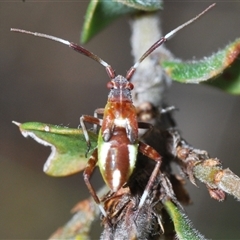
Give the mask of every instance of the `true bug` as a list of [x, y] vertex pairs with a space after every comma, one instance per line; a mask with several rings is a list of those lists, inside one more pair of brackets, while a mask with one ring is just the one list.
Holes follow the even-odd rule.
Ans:
[[[150, 124], [137, 121], [137, 116], [135, 107], [132, 102], [131, 92], [133, 85], [130, 81], [139, 64], [157, 48], [165, 42], [177, 32], [197, 19], [215, 5], [213, 4], [194, 18], [181, 25], [167, 34], [152, 45], [132, 67], [130, 68], [125, 77], [120, 75], [116, 76], [115, 72], [111, 66], [96, 55], [79, 45], [56, 37], [40, 33], [36, 33], [19, 29], [11, 29], [11, 31], [30, 34], [36, 36], [41, 37], [60, 42], [96, 61], [105, 67], [110, 80], [106, 85], [110, 90], [107, 103], [104, 109], [99, 109], [95, 110], [94, 116], [83, 115], [80, 119], [80, 123], [87, 143], [87, 153], [91, 146], [85, 122], [100, 126], [98, 138], [98, 146], [94, 150], [83, 173], [85, 182], [91, 194], [95, 201], [99, 206], [104, 216], [108, 216], [101, 205], [98, 197], [90, 182], [90, 178], [95, 167], [98, 163], [102, 177], [110, 189], [114, 192], [118, 191], [128, 180], [134, 169], [137, 157], [137, 153], [140, 152], [156, 162], [154, 169], [146, 186], [139, 203], [138, 210], [142, 207], [145, 201], [155, 179], [159, 172], [161, 161], [161, 156], [155, 149], [139, 140], [138, 133], [139, 128], [149, 129], [152, 127]], [[103, 114], [103, 119], [98, 119], [97, 114]]]

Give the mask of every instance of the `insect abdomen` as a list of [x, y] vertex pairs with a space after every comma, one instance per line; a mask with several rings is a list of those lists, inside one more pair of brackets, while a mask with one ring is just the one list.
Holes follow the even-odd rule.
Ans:
[[116, 191], [123, 186], [123, 185], [129, 178], [135, 166], [138, 149], [138, 143], [131, 144], [127, 137], [125, 128], [120, 127], [116, 127], [113, 134], [112, 138], [108, 142], [104, 142], [100, 131], [98, 142], [98, 162], [100, 170], [104, 180], [111, 190]]

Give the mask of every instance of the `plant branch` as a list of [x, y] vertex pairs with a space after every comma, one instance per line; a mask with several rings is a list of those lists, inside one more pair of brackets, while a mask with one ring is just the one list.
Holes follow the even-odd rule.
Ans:
[[188, 175], [191, 182], [195, 184], [195, 178], [202, 182], [207, 186], [210, 196], [216, 200], [221, 201], [225, 199], [225, 192], [232, 195], [240, 201], [240, 178], [229, 169], [223, 169], [221, 162], [216, 158], [210, 158], [207, 152], [197, 149], [195, 149], [189, 145], [183, 140], [178, 142], [177, 153], [177, 157], [180, 161], [183, 171]]

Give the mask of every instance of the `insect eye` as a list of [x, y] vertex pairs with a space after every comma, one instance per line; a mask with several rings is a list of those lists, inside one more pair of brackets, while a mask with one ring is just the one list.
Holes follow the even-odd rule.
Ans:
[[107, 88], [109, 89], [113, 89], [114, 85], [113, 85], [112, 81], [109, 81], [107, 84]]
[[134, 87], [134, 85], [130, 82], [128, 82], [127, 87], [128, 89], [132, 90]]

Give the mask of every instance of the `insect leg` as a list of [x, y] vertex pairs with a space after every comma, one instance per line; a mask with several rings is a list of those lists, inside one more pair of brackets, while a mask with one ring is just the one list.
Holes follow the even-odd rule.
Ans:
[[87, 143], [87, 150], [85, 155], [87, 158], [87, 155], [91, 147], [91, 143], [89, 137], [86, 126], [84, 122], [86, 122], [99, 125], [101, 126], [102, 122], [102, 120], [95, 117], [86, 115], [82, 115], [80, 118], [80, 124]]
[[[98, 118], [99, 115], [103, 115], [104, 113], [104, 108], [99, 108], [95, 110], [94, 113], [94, 117], [97, 118]], [[97, 132], [97, 124], [94, 124], [93, 126], [93, 130], [96, 134]]]
[[98, 150], [96, 147], [88, 161], [87, 165], [83, 173], [84, 180], [86, 184], [88, 189], [94, 200], [98, 205], [100, 209], [100, 210], [105, 217], [107, 216], [106, 212], [100, 203], [100, 201], [91, 183], [90, 182], [90, 178], [92, 174], [94, 169], [96, 166], [98, 159]]
[[160, 155], [155, 149], [148, 145], [142, 142], [139, 142], [139, 150], [141, 153], [155, 161], [156, 161], [156, 164], [152, 173], [146, 186], [139, 203], [138, 209], [140, 209], [143, 205], [153, 184], [155, 179], [157, 176], [159, 172], [160, 167], [162, 160], [160, 159], [162, 159]]

